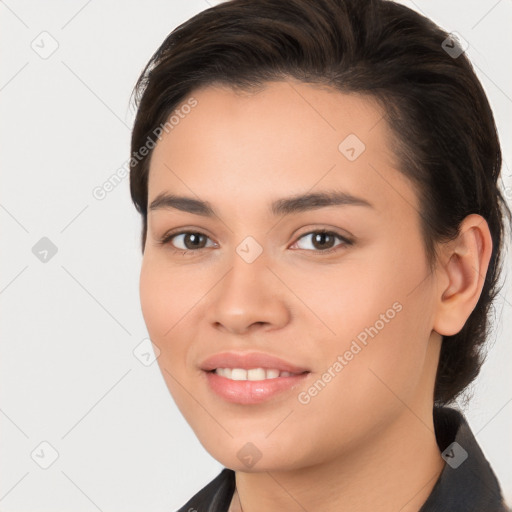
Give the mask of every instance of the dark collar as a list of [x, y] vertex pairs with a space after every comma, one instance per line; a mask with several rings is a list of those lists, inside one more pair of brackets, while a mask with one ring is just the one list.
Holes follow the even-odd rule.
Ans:
[[[456, 409], [445, 407], [435, 407], [433, 413], [434, 426], [437, 443], [446, 464], [431, 493], [419, 512], [512, 512], [505, 506], [498, 481], [492, 469], [483, 454], [464, 416]], [[235, 489], [235, 472], [225, 467], [219, 475], [202, 489], [177, 512], [187, 512], [192, 509], [204, 512], [227, 512]]]
[[431, 493], [419, 512], [511, 512], [505, 506], [498, 481], [490, 465], [479, 446], [465, 418], [461, 412], [455, 409], [446, 407], [435, 407], [433, 412], [435, 434], [438, 445], [446, 464]]

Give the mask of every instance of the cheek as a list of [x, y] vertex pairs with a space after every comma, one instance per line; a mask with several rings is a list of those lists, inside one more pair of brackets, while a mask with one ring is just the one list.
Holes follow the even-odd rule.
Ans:
[[170, 314], [169, 319], [172, 314], [173, 309], [169, 308], [168, 301], [167, 292], [166, 292], [168, 284], [165, 277], [155, 267], [147, 253], [145, 254], [140, 275], [139, 288], [141, 307], [146, 326], [151, 337], [154, 343], [163, 335], [169, 326], [165, 319], [166, 318], [165, 311], [168, 310]]
[[331, 390], [323, 392], [319, 402], [325, 401], [324, 406], [337, 403], [344, 408], [350, 405], [355, 410], [363, 403], [367, 407], [370, 402], [379, 410], [383, 403], [399, 402], [394, 393], [404, 399], [411, 396], [419, 380], [424, 364], [431, 327], [432, 304], [428, 289], [428, 269], [420, 253], [416, 259], [404, 257], [405, 251], [383, 249], [376, 252], [374, 260], [345, 266], [343, 274], [332, 278], [329, 293], [325, 292], [324, 299], [310, 292], [308, 296], [316, 306], [316, 312], [336, 334], [324, 337], [325, 342], [320, 349], [326, 370], [342, 358], [343, 369], [335, 373], [337, 377], [327, 387]]
[[[183, 316], [191, 309], [200, 292], [197, 283], [192, 276], [174, 268], [165, 262], [165, 258], [157, 254], [152, 254], [150, 250], [145, 253], [141, 268], [139, 283], [140, 302], [142, 311], [148, 330], [158, 338], [173, 338], [175, 327]], [[193, 287], [190, 283], [196, 283]]]
[[[373, 309], [372, 315], [367, 317], [367, 321], [359, 327], [354, 335], [347, 337], [337, 348], [337, 354], [343, 354], [345, 360], [350, 359], [340, 374], [340, 378], [330, 391], [331, 397], [325, 396], [326, 405], [332, 403], [341, 417], [349, 411], [355, 413], [363, 407], [365, 411], [372, 411], [372, 415], [382, 421], [390, 419], [402, 408], [404, 403], [413, 403], [423, 384], [430, 330], [428, 320], [428, 311], [420, 307], [419, 303], [404, 294], [392, 293], [382, 302], [382, 307]], [[399, 306], [400, 311], [386, 309], [392, 304]], [[400, 301], [393, 301], [398, 297]], [[366, 424], [367, 429], [371, 424]]]
[[173, 273], [167, 270], [146, 252], [142, 263], [139, 285], [141, 308], [148, 333], [153, 343], [159, 348], [160, 352], [157, 362], [167, 386], [174, 400], [180, 409], [187, 411], [187, 401], [179, 384], [186, 379], [185, 366], [187, 347], [182, 331], [184, 323], [180, 322], [190, 307], [186, 308], [186, 289], [172, 277]]
[[[425, 341], [418, 338], [414, 322], [405, 304], [402, 310], [388, 317], [388, 323], [379, 319], [379, 314], [386, 312], [387, 308], [378, 308], [366, 316], [369, 320], [356, 329], [353, 323], [349, 334], [340, 336], [329, 345], [328, 354], [324, 353], [325, 361], [324, 371], [316, 375], [316, 379], [300, 398], [301, 405], [297, 405], [295, 417], [304, 426], [309, 425], [313, 431], [322, 431], [326, 435], [318, 441], [317, 451], [326, 453], [330, 450], [343, 450], [351, 445], [356, 446], [382, 429], [401, 413], [404, 403], [412, 403], [418, 388], [425, 359]], [[343, 327], [341, 320], [338, 324], [340, 331]]]
[[191, 292], [187, 292], [187, 287], [183, 285], [179, 275], [161, 264], [149, 254], [144, 256], [140, 274], [139, 289], [142, 314], [149, 334], [153, 342], [159, 347], [161, 354], [159, 361], [167, 358], [168, 353], [171, 348], [174, 354], [180, 352], [180, 345], [173, 340], [180, 340], [179, 332], [182, 327], [180, 320], [184, 318], [193, 305], [194, 301]]

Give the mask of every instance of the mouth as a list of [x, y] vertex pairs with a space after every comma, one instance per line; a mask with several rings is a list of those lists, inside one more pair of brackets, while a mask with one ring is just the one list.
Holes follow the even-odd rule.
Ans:
[[307, 371], [296, 373], [281, 370], [274, 368], [253, 368], [249, 369], [241, 368], [217, 368], [210, 371], [210, 372], [230, 380], [237, 381], [261, 381], [285, 377], [288, 377], [300, 375], [304, 373], [310, 373]]
[[200, 367], [206, 377], [207, 386], [210, 391], [227, 402], [246, 405], [257, 404], [267, 401], [291, 391], [302, 383], [311, 372], [310, 370], [269, 354], [252, 352], [224, 352], [210, 357], [202, 362]]

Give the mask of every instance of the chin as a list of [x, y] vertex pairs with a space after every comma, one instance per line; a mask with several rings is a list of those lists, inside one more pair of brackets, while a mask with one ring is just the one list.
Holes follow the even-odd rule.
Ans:
[[297, 451], [297, 445], [289, 436], [286, 444], [282, 438], [277, 436], [270, 442], [262, 436], [260, 441], [256, 436], [247, 435], [243, 437], [231, 439], [227, 443], [219, 444], [217, 439], [207, 443], [200, 442], [209, 454], [224, 466], [235, 471], [254, 473], [266, 471], [284, 471], [295, 470], [315, 463], [307, 453]]

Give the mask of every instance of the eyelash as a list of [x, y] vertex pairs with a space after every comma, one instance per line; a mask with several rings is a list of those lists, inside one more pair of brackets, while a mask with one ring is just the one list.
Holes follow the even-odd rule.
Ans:
[[[309, 252], [318, 253], [322, 255], [329, 254], [338, 251], [340, 247], [353, 245], [353, 241], [335, 232], [321, 229], [305, 233], [298, 237], [296, 241], [293, 245], [304, 237], [316, 234], [324, 234], [333, 236], [339, 239], [343, 243], [326, 250], [321, 250], [301, 249]], [[169, 245], [172, 239], [180, 235], [194, 234], [204, 236], [209, 239], [207, 235], [199, 231], [180, 231], [182, 232], [167, 233], [157, 242], [161, 245]], [[178, 249], [171, 246], [171, 250], [175, 253], [180, 253], [184, 256], [188, 256], [201, 250], [207, 248], [205, 247], [194, 250], [188, 250]]]

